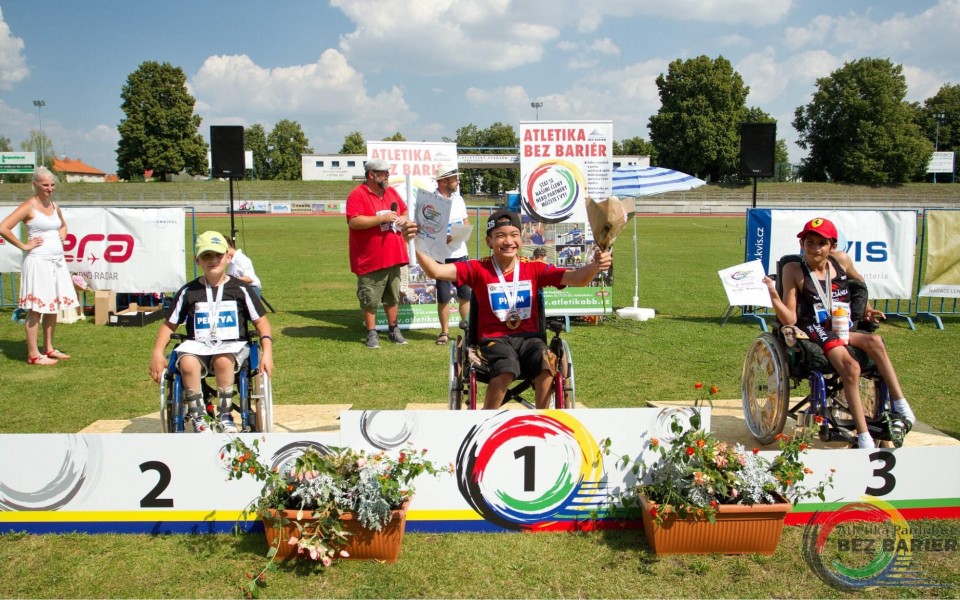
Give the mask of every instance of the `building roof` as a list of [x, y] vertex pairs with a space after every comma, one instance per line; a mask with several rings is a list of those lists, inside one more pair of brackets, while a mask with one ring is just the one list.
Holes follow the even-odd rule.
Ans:
[[105, 176], [106, 173], [84, 163], [78, 159], [70, 159], [71, 158], [54, 159], [53, 170], [59, 172], [70, 174], [75, 174], [94, 175]]

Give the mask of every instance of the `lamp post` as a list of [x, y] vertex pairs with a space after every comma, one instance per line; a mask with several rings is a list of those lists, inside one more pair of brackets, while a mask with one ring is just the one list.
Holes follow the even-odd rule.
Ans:
[[[945, 118], [945, 114], [942, 112], [938, 112], [933, 114], [934, 119], [936, 120], [935, 139], [935, 152], [939, 152], [939, 129], [940, 125]], [[937, 181], [937, 172], [932, 174], [934, 185]]]
[[38, 111], [39, 129], [39, 150], [40, 154], [38, 166], [43, 166], [44, 158], [44, 145], [42, 123], [42, 109], [45, 105], [45, 100], [33, 100], [33, 105], [37, 107]]
[[533, 101], [535, 102], [531, 102], [531, 107], [535, 108], [536, 114], [536, 120], [539, 121], [539, 108], [543, 107], [543, 102], [541, 101]]

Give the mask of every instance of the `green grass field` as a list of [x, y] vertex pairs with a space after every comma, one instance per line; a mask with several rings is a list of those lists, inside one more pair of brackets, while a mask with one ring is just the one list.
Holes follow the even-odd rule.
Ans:
[[[802, 530], [789, 528], [775, 557], [654, 557], [637, 531], [578, 534], [511, 535], [507, 534], [407, 535], [399, 564], [339, 564], [321, 577], [290, 568], [272, 576], [266, 594], [275, 597], [842, 597], [810, 573], [800, 553]], [[567, 336], [576, 360], [577, 399], [591, 408], [644, 406], [648, 401], [691, 399], [696, 380], [720, 387], [720, 398], [739, 398], [743, 354], [760, 329], [737, 318], [719, 327], [728, 304], [716, 271], [743, 261], [743, 217], [640, 217], [639, 227], [640, 306], [656, 309], [657, 318], [641, 323], [610, 318], [600, 326], [577, 324]], [[279, 404], [348, 403], [357, 409], [402, 409], [409, 402], [446, 403], [448, 349], [434, 345], [435, 330], [411, 331], [408, 346], [366, 350], [347, 257], [345, 221], [337, 217], [246, 217], [238, 221], [240, 246], [254, 259], [266, 295], [278, 312], [270, 315], [275, 337], [275, 402]], [[0, 535], [0, 597], [219, 597], [236, 595], [241, 574], [260, 566], [264, 550], [261, 536], [91, 536], [78, 534], [40, 536]], [[57, 327], [57, 343], [74, 357], [50, 369], [26, 365], [22, 326], [10, 321], [11, 308], [0, 308], [0, 433], [75, 432], [97, 420], [130, 418], [157, 411], [157, 389], [146, 373], [157, 324], [141, 328], [97, 327], [89, 320]], [[951, 317], [942, 331], [925, 322], [912, 332], [903, 321], [891, 320], [881, 329], [917, 417], [954, 437], [960, 437], [960, 416], [954, 411], [960, 359], [960, 319]], [[925, 572], [949, 586], [936, 590], [884, 589], [864, 593], [865, 597], [956, 597], [960, 591], [960, 570], [955, 554], [928, 552], [917, 557]], [[632, 229], [628, 228], [616, 246], [614, 307], [631, 305], [633, 292]], [[198, 218], [197, 229], [229, 229], [227, 217]]]

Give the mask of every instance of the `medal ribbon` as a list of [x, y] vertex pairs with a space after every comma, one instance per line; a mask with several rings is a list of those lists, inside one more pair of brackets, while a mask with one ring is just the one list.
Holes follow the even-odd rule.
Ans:
[[501, 320], [504, 322], [516, 313], [516, 306], [519, 290], [519, 271], [520, 269], [519, 260], [515, 259], [516, 261], [513, 273], [513, 284], [512, 289], [508, 289], [507, 283], [498, 263], [494, 258], [493, 262], [496, 274], [500, 282], [508, 304], [507, 318]]
[[222, 300], [226, 279], [217, 287], [217, 295], [214, 303], [211, 287], [206, 280], [204, 282], [207, 301], [211, 314], [211, 324], [208, 339], [216, 340], [216, 333], [219, 320], [219, 311]]

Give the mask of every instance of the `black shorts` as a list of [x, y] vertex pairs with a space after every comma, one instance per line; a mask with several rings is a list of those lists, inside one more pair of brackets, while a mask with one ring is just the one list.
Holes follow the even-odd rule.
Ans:
[[549, 370], [553, 376], [556, 372], [555, 361], [543, 338], [536, 335], [529, 336], [508, 336], [482, 339], [478, 348], [481, 360], [487, 365], [489, 374], [491, 378], [504, 373], [512, 373], [515, 379], [534, 379], [544, 370]]
[[[456, 288], [456, 296], [461, 302], [470, 300], [472, 291], [468, 285], [456, 286], [451, 282], [443, 280], [436, 280], [437, 302], [440, 304], [446, 304], [450, 302], [453, 296], [453, 289]], [[445, 264], [448, 264], [467, 261], [469, 257], [460, 257], [458, 258], [449, 258], [445, 260]]]

